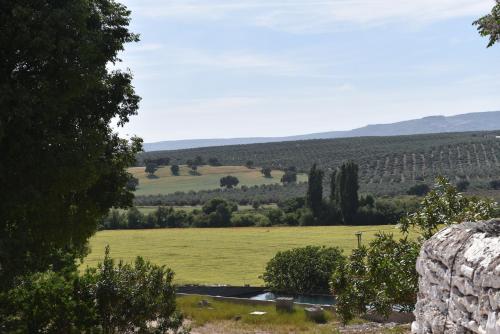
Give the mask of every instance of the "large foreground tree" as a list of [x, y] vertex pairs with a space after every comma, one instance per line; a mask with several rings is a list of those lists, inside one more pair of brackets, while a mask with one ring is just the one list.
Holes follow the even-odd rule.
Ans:
[[135, 138], [130, 142], [119, 137], [113, 130], [113, 122], [122, 127], [137, 110], [139, 99], [134, 93], [130, 73], [110, 70], [111, 65], [119, 61], [117, 54], [127, 42], [138, 41], [138, 36], [128, 31], [130, 12], [123, 6], [111, 0], [77, 0], [67, 1], [45, 0], [5, 0], [0, 3], [0, 281], [0, 290], [9, 286], [15, 276], [29, 272], [62, 266], [61, 258], [70, 263], [85, 254], [88, 238], [96, 231], [96, 221], [112, 207], [130, 205], [133, 195], [126, 187], [132, 176], [124, 169], [134, 162], [136, 153], [141, 149], [141, 141]]

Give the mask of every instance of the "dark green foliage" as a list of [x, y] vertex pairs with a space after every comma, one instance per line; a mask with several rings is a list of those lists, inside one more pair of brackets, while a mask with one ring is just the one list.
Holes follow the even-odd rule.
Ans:
[[220, 166], [222, 165], [217, 158], [213, 157], [208, 159], [208, 164], [211, 166]]
[[175, 210], [170, 207], [158, 207], [158, 209], [152, 213], [145, 215], [133, 207], [126, 213], [120, 213], [120, 211], [114, 209], [105, 217], [101, 221], [99, 229], [103, 230], [126, 229], [141, 229], [164, 228], [173, 228], [186, 227], [190, 226], [193, 218], [191, 214], [189, 214], [182, 210]]
[[137, 178], [133, 177], [131, 177], [127, 183], [127, 185], [126, 186], [129, 191], [135, 191], [137, 187], [139, 184], [139, 180]]
[[305, 202], [305, 197], [296, 197], [281, 202], [277, 205], [286, 213], [292, 213], [300, 209], [305, 207], [306, 201]]
[[338, 202], [336, 200], [337, 184], [336, 182], [337, 180], [337, 171], [335, 170], [331, 172], [330, 177], [330, 194], [329, 196], [330, 202], [334, 203]]
[[73, 277], [69, 279], [62, 274], [50, 271], [36, 273], [25, 277], [18, 277], [15, 287], [0, 297], [0, 332], [7, 333], [70, 333], [78, 330], [82, 331], [97, 324], [95, 310], [92, 304], [86, 305], [85, 301], [76, 299], [73, 282], [77, 277]]
[[200, 156], [196, 156], [194, 160], [193, 164], [197, 166], [203, 166], [205, 164], [203, 158]]
[[272, 225], [279, 225], [283, 224], [283, 217], [284, 215], [282, 210], [280, 209], [271, 209], [266, 212], [267, 219], [268, 217], [271, 226]]
[[[374, 199], [369, 196], [362, 198], [363, 202], [360, 201], [360, 206], [356, 215], [355, 218], [356, 225], [395, 225], [409, 212], [413, 212], [417, 210], [420, 203], [417, 199], [412, 197], [408, 198], [380, 198]], [[372, 200], [374, 201], [372, 205]]]
[[239, 184], [239, 182], [238, 178], [230, 175], [228, 176], [226, 176], [220, 179], [220, 187], [226, 187], [227, 189], [231, 189]]
[[330, 284], [332, 292], [336, 298], [336, 312], [340, 317], [343, 323], [346, 324], [353, 319], [358, 314], [364, 314], [366, 311], [366, 306], [371, 297], [368, 293], [369, 292], [366, 280], [367, 270], [365, 262], [367, 250], [364, 246], [353, 250], [345, 264], [341, 267], [336, 268], [333, 272]]
[[266, 217], [259, 214], [242, 214], [238, 215], [233, 215], [233, 217], [231, 220], [231, 226], [236, 227], [244, 227], [257, 226], [262, 227], [271, 226], [271, 224], [267, 218]]
[[500, 180], [492, 180], [494, 181], [490, 181], [489, 185], [490, 189], [499, 190], [500, 188]]
[[362, 207], [366, 207], [373, 208], [375, 204], [375, 198], [371, 195], [367, 195], [365, 196], [361, 196], [359, 200], [359, 206]]
[[179, 210], [175, 210], [171, 207], [159, 207], [153, 215], [155, 219], [155, 227], [164, 228], [176, 228], [189, 226], [191, 218], [185, 211]]
[[2, 189], [0, 196], [0, 290], [10, 286], [14, 277], [30, 272], [47, 270], [56, 260], [54, 254], [69, 252], [76, 257], [85, 256], [88, 238], [95, 232], [98, 219], [107, 213], [111, 206], [130, 206], [133, 196], [127, 185], [132, 176], [125, 169], [134, 164], [136, 155], [141, 149], [141, 141], [135, 137], [131, 143], [119, 137], [113, 130], [112, 122], [122, 126], [137, 112], [139, 99], [131, 86], [132, 75], [127, 72], [108, 70], [108, 65], [118, 61], [117, 56], [127, 42], [138, 41], [138, 36], [128, 31], [130, 12], [122, 5], [109, 0], [89, 1], [44, 1], [6, 0], [1, 3], [0, 18], [0, 88], [0, 182]]
[[212, 199], [212, 200], [204, 204], [202, 208], [202, 214], [193, 216], [193, 220], [192, 225], [196, 227], [227, 227], [231, 226], [231, 220], [233, 212], [237, 211], [237, 206], [222, 199]]
[[120, 213], [120, 211], [113, 209], [104, 220], [101, 229], [123, 229], [128, 228], [128, 222], [125, 214]]
[[351, 226], [354, 222], [354, 218], [358, 210], [359, 203], [358, 196], [359, 183], [358, 182], [358, 165], [351, 161], [347, 161], [341, 166], [336, 174], [336, 178], [335, 185], [336, 185], [335, 198], [337, 206], [340, 211], [344, 223]]
[[245, 165], [251, 156], [255, 166], [266, 166], [275, 169], [283, 169], [287, 166], [296, 166], [299, 172], [307, 172], [314, 161], [318, 162], [318, 168], [325, 170], [335, 170], [345, 161], [355, 161], [359, 166], [359, 175], [360, 191], [377, 195], [404, 195], [408, 189], [417, 182], [432, 183], [437, 176], [441, 175], [452, 179], [466, 177], [471, 180], [471, 188], [481, 182], [486, 183], [493, 178], [499, 178], [499, 168], [492, 161], [500, 156], [500, 142], [495, 138], [496, 132], [467, 132], [384, 137], [371, 137], [313, 140], [199, 148], [164, 152], [147, 152], [139, 156], [139, 163], [143, 164], [143, 159], [164, 156], [169, 156], [178, 161], [185, 161], [195, 155], [200, 155], [207, 159], [216, 155], [223, 165]]
[[296, 213], [285, 213], [282, 219], [282, 221], [284, 225], [293, 226], [297, 226], [300, 224], [299, 219], [299, 215]]
[[421, 196], [425, 196], [430, 190], [430, 189], [429, 185], [423, 183], [419, 183], [411, 187], [407, 192], [408, 195]]
[[473, 24], [476, 25], [480, 35], [485, 37], [489, 37], [489, 41], [487, 46], [490, 47], [497, 43], [500, 38], [500, 0], [496, 0], [496, 4], [493, 8], [490, 14], [487, 15], [474, 22]]
[[237, 211], [237, 205], [233, 203], [231, 203], [219, 198], [217, 198], [209, 201], [203, 205], [202, 209], [203, 213], [208, 214], [218, 211], [216, 210], [221, 206], [227, 207], [228, 211], [233, 212]]
[[308, 208], [310, 208], [315, 218], [320, 215], [323, 208], [323, 178], [324, 174], [322, 170], [318, 169], [316, 164], [313, 165], [309, 172], [308, 177], [308, 187], [306, 195], [306, 203]]
[[467, 191], [470, 185], [470, 182], [466, 180], [461, 180], [456, 183], [456, 187], [459, 192], [463, 192]]
[[154, 174], [158, 169], [158, 165], [156, 163], [152, 162], [147, 162], [145, 168], [145, 172], [148, 173], [149, 176], [153, 176]]
[[[62, 273], [49, 270], [17, 278], [15, 287], [0, 296], [0, 331], [7, 333], [121, 333], [136, 331], [143, 333], [177, 333], [181, 330], [182, 316], [176, 311], [175, 290], [172, 282], [174, 273], [169, 269], [154, 265], [138, 257], [133, 264], [115, 263], [109, 256], [109, 248], [103, 261], [97, 268], [87, 269], [81, 277], [76, 271]], [[156, 329], [148, 326], [153, 320], [156, 324]]]
[[[437, 183], [432, 191], [426, 196], [417, 212], [401, 219], [400, 226], [406, 237], [398, 241], [394, 240], [392, 235], [378, 234], [367, 249], [363, 247], [353, 253], [346, 265], [335, 271], [332, 276], [332, 292], [337, 298], [336, 310], [345, 324], [355, 316], [366, 312], [370, 307], [380, 314], [386, 316], [397, 306], [404, 311], [410, 311], [414, 308], [418, 286], [418, 276], [416, 272], [416, 262], [422, 242], [431, 237], [441, 226], [466, 221], [477, 221], [491, 218], [498, 206], [490, 201], [464, 197], [444, 178], [438, 178]], [[409, 241], [407, 237], [410, 229], [417, 231], [422, 235], [417, 241]]]
[[313, 226], [320, 225], [320, 223], [317, 216], [315, 216], [312, 210], [308, 208], [306, 208], [301, 210], [297, 213], [298, 217], [299, 225], [304, 226]]
[[192, 162], [187, 165], [189, 166], [191, 170], [189, 171], [190, 175], [200, 175], [197, 170], [198, 169], [198, 165], [194, 163], [192, 163]]
[[143, 225], [145, 218], [143, 214], [135, 207], [133, 207], [128, 210], [127, 215], [127, 222], [128, 228], [133, 229], [138, 229], [143, 227]]
[[418, 211], [408, 215], [401, 220], [401, 228], [403, 232], [407, 233], [412, 229], [416, 229], [422, 236], [425, 240], [431, 237], [444, 225], [450, 225], [459, 222], [485, 220], [493, 217], [493, 215], [498, 205], [489, 199], [480, 199], [473, 197], [465, 197], [443, 177], [438, 177], [432, 190], [426, 196], [422, 202]]
[[247, 162], [246, 160], [245, 166], [250, 169], [254, 167], [254, 162], [252, 160], [248, 160]]
[[370, 306], [378, 313], [384, 316], [388, 316], [396, 306], [405, 311], [413, 310], [416, 300], [416, 294], [418, 290], [418, 277], [415, 264], [420, 250], [420, 244], [406, 239], [395, 241], [392, 235], [384, 234], [378, 234], [370, 244], [368, 248], [364, 247], [354, 250], [345, 266], [337, 268], [334, 272], [331, 283], [332, 291], [337, 299], [336, 310], [345, 324], [359, 314], [364, 314]]
[[281, 182], [284, 184], [296, 183], [297, 181], [297, 175], [296, 171], [290, 170], [286, 170], [281, 179]]
[[180, 169], [178, 165], [172, 165], [170, 168], [172, 175], [176, 176], [180, 175], [179, 174]]
[[[216, 198], [207, 202], [202, 211], [196, 210], [189, 212], [182, 210], [175, 210], [171, 207], [160, 206], [156, 211], [147, 215], [143, 215], [136, 209], [132, 209], [127, 213], [121, 213], [117, 210], [113, 210], [100, 222], [100, 229], [138, 229], [184, 227], [219, 227], [219, 223], [209, 222], [207, 216], [217, 211], [217, 205], [227, 206], [232, 213], [230, 226], [242, 226], [240, 222], [235, 221], [240, 215], [235, 213], [237, 209], [236, 205], [220, 198]], [[266, 221], [260, 219], [246, 219], [246, 221], [253, 221], [260, 226], [267, 225], [288, 225], [293, 226], [302, 225], [306, 226], [321, 225], [338, 225], [342, 223], [342, 218], [334, 205], [325, 205], [319, 217], [315, 217], [309, 209], [305, 208], [305, 199], [301, 197], [296, 197], [279, 204], [279, 209], [263, 209]], [[395, 224], [409, 212], [414, 212], [419, 207], [419, 200], [413, 197], [399, 198], [374, 198], [369, 195], [361, 198], [363, 205], [358, 210], [355, 219], [357, 225], [374, 225]], [[260, 202], [256, 201], [251, 204], [257, 210], [260, 206]]]
[[268, 262], [263, 278], [267, 287], [277, 292], [296, 294], [311, 293], [321, 293], [329, 291], [329, 282], [332, 272], [336, 269], [341, 268], [344, 264], [344, 259], [342, 252], [339, 248], [332, 248], [308, 246], [304, 248], [298, 248], [287, 251], [277, 253], [274, 258]]
[[263, 167], [261, 170], [262, 175], [267, 178], [271, 178], [272, 176], [272, 169], [269, 167]]
[[[128, 332], [137, 328], [141, 333], [156, 332], [164, 333], [171, 328], [175, 330], [181, 326], [182, 318], [176, 311], [175, 294], [175, 289], [172, 282], [174, 274], [170, 269], [152, 264], [138, 257], [132, 265], [121, 262], [115, 265], [114, 260], [109, 257], [109, 250], [107, 247], [104, 262], [99, 264], [97, 269], [87, 269], [81, 280], [81, 290], [90, 294], [85, 296], [91, 300], [95, 300], [98, 319], [105, 333], [121, 333]], [[149, 321], [156, 321], [158, 330], [148, 330]]]

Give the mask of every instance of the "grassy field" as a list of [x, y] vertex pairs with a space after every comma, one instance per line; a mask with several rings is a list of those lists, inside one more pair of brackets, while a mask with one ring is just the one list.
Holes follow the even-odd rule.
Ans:
[[355, 233], [364, 230], [362, 239], [364, 243], [369, 242], [377, 231], [382, 231], [398, 233], [394, 226], [360, 226], [352, 227], [336, 226], [334, 227], [297, 227], [198, 229], [124, 230], [99, 232], [90, 240], [91, 252], [82, 266], [94, 266], [103, 258], [105, 245], [110, 245], [112, 257], [130, 262], [139, 255], [158, 264], [166, 265], [176, 271], [176, 283], [221, 284], [242, 285], [246, 284], [259, 285], [264, 284], [259, 277], [263, 272], [266, 264], [278, 251], [309, 245], [339, 246], [348, 254], [357, 244]]
[[[335, 329], [338, 325], [333, 316], [331, 311], [326, 311], [326, 324], [318, 325], [306, 318], [303, 308], [298, 306], [293, 313], [276, 312], [274, 305], [252, 305], [238, 304], [225, 301], [218, 301], [210, 298], [195, 296], [181, 296], [177, 300], [180, 309], [186, 317], [192, 321], [192, 325], [194, 332], [206, 333], [204, 332], [245, 333], [253, 332], [276, 333], [336, 333]], [[198, 302], [203, 299], [209, 300], [210, 307], [199, 307]], [[267, 312], [263, 315], [259, 316], [249, 314], [254, 311]], [[233, 321], [237, 317], [241, 318], [237, 321]]]
[[[136, 191], [136, 195], [145, 195], [168, 194], [180, 191], [186, 192], [189, 191], [208, 190], [220, 188], [219, 180], [224, 176], [231, 175], [237, 177], [240, 182], [239, 186], [245, 185], [249, 186], [279, 183], [283, 173], [282, 171], [272, 171], [273, 178], [264, 178], [259, 169], [252, 169], [242, 166], [223, 166], [219, 167], [207, 166], [202, 166], [198, 168], [199, 175], [190, 175], [188, 166], [180, 166], [180, 176], [172, 176], [169, 165], [165, 167], [160, 167], [153, 178], [149, 178], [142, 167], [129, 168], [129, 172], [139, 179], [139, 185]], [[302, 174], [297, 176], [299, 181], [307, 181], [307, 176]]]
[[[325, 323], [317, 324], [306, 318], [303, 307], [296, 305], [293, 313], [277, 312], [274, 305], [252, 305], [227, 301], [222, 301], [200, 296], [178, 296], [177, 301], [178, 307], [189, 321], [194, 334], [246, 333], [279, 334], [301, 333], [316, 334], [336, 333], [402, 334], [409, 333], [409, 325], [396, 326], [390, 329], [385, 329], [376, 327], [372, 329], [364, 327], [361, 332], [359, 328], [344, 328], [331, 310], [325, 310]], [[207, 300], [210, 304], [206, 307], [199, 307], [200, 300]], [[360, 319], [354, 319], [350, 324], [355, 325], [367, 322]], [[250, 315], [255, 311], [267, 312], [263, 315]]]

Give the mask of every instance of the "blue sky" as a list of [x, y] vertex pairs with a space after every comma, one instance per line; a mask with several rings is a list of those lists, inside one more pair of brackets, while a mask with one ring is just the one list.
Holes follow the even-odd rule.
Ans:
[[141, 35], [141, 42], [128, 46], [122, 56], [121, 68], [129, 68], [134, 74], [134, 86], [142, 99], [140, 111], [120, 133], [141, 136], [147, 142], [175, 139], [279, 136], [348, 129], [375, 123], [384, 123], [439, 114], [446, 115], [493, 110], [500, 110], [500, 80], [500, 50], [498, 46], [486, 49], [486, 39], [480, 37], [471, 23], [480, 16], [488, 13], [494, 4], [492, 0], [191, 0], [122, 0], [132, 11], [132, 30]]

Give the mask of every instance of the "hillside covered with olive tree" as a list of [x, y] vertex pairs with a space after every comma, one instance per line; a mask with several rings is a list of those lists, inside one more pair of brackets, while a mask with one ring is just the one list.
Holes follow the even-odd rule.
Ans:
[[432, 183], [437, 176], [444, 176], [454, 181], [467, 181], [474, 187], [487, 188], [491, 181], [500, 178], [500, 140], [495, 132], [465, 132], [403, 136], [346, 138], [340, 139], [310, 140], [271, 143], [225, 146], [169, 151], [146, 152], [138, 155], [138, 164], [143, 165], [144, 161], [168, 158], [171, 164], [183, 164], [199, 156], [205, 161], [216, 158], [220, 164], [229, 166], [246, 164], [250, 161], [256, 166], [283, 170], [292, 166], [305, 173], [315, 162], [323, 170], [336, 169], [343, 161], [351, 160], [359, 164], [359, 180], [363, 190], [376, 193], [404, 192], [413, 185], [420, 182]]

